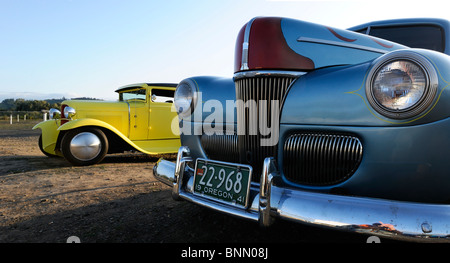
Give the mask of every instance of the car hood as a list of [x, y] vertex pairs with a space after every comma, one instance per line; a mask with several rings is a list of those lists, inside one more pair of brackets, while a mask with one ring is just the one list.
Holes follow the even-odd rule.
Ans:
[[279, 70], [296, 70], [307, 71], [330, 66], [356, 64], [368, 61], [378, 57], [383, 54], [398, 49], [404, 49], [408, 47], [392, 42], [374, 37], [350, 31], [292, 19], [272, 17], [259, 17], [253, 19], [244, 26], [239, 33], [236, 43], [235, 64], [235, 72], [250, 70], [272, 69]]
[[67, 100], [62, 102], [62, 105], [68, 105], [76, 110], [77, 118], [88, 117], [94, 117], [103, 114], [114, 115], [114, 112], [128, 112], [128, 106], [126, 102], [116, 101], [108, 101], [86, 100]]

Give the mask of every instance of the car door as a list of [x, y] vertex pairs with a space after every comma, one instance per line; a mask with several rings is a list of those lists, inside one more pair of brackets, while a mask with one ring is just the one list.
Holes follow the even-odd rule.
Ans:
[[[178, 118], [175, 110], [172, 110], [174, 93], [174, 88], [164, 87], [151, 87], [151, 93], [149, 127], [148, 139], [174, 139], [179, 138], [179, 135], [172, 132], [172, 122], [174, 118]], [[178, 124], [178, 121], [175, 123]], [[178, 129], [178, 125], [176, 128]]]
[[123, 100], [127, 102], [129, 106], [130, 113], [129, 124], [129, 136], [130, 140], [146, 140], [148, 134], [149, 112], [149, 106], [148, 104], [150, 100], [147, 94], [147, 89], [145, 88], [137, 87], [136, 89], [132, 89], [127, 91], [123, 96]]

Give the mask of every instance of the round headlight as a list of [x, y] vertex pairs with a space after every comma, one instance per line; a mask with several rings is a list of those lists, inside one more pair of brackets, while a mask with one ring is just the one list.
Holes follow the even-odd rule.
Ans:
[[52, 119], [59, 119], [61, 116], [61, 112], [59, 110], [52, 108], [49, 111], [49, 118]]
[[197, 92], [195, 87], [195, 83], [190, 79], [186, 79], [179, 83], [176, 89], [174, 97], [174, 105], [179, 116], [184, 117], [191, 115], [195, 107], [197, 96]]
[[412, 52], [394, 52], [394, 54], [389, 54], [376, 61], [369, 75], [366, 87], [367, 96], [370, 103], [375, 110], [386, 117], [394, 119], [404, 119], [413, 117], [419, 114], [429, 106], [435, 97], [437, 86], [437, 77], [434, 68], [429, 61]]
[[423, 69], [415, 63], [409, 61], [402, 60], [389, 63], [381, 67], [381, 68], [375, 76], [372, 89], [373, 95], [379, 104], [389, 110], [396, 111], [404, 110], [412, 107], [417, 104], [423, 96], [426, 90], [427, 83], [426, 79], [426, 75]]
[[76, 113], [75, 109], [71, 107], [67, 106], [65, 107], [64, 108], [64, 117], [67, 118], [71, 119]]

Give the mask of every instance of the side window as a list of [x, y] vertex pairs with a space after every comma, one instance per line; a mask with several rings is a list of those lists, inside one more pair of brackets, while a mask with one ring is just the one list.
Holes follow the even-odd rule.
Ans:
[[119, 94], [119, 100], [122, 101], [135, 100], [142, 101], [146, 101], [146, 89], [134, 89], [136, 90], [131, 90], [123, 92]]
[[412, 48], [421, 48], [444, 52], [445, 44], [444, 36], [444, 32], [442, 28], [437, 26], [431, 25], [415, 25], [411, 26], [397, 26], [375, 27], [371, 27], [369, 34], [373, 36], [399, 43]]
[[173, 103], [174, 97], [174, 90], [168, 90], [153, 88], [151, 92], [151, 98], [152, 102], [169, 103]]
[[363, 34], [367, 34], [367, 28], [363, 28], [365, 29], [361, 29], [356, 31], [355, 32]]

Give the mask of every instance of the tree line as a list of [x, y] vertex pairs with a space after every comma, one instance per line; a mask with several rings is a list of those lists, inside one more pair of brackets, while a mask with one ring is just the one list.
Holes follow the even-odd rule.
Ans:
[[[48, 110], [52, 108], [60, 109], [62, 101], [66, 100], [64, 97], [61, 99], [36, 100], [27, 100], [19, 98], [20, 99], [4, 99], [0, 104], [0, 111], [35, 111]], [[94, 98], [83, 97], [81, 98], [77, 98], [75, 99], [92, 100], [99, 100]]]
[[35, 111], [48, 110], [51, 108], [60, 108], [61, 106], [61, 102], [64, 100], [53, 100], [49, 102], [50, 101], [44, 100], [28, 100], [22, 99], [18, 98], [20, 99], [4, 99], [0, 104], [0, 110], [7, 111]]

